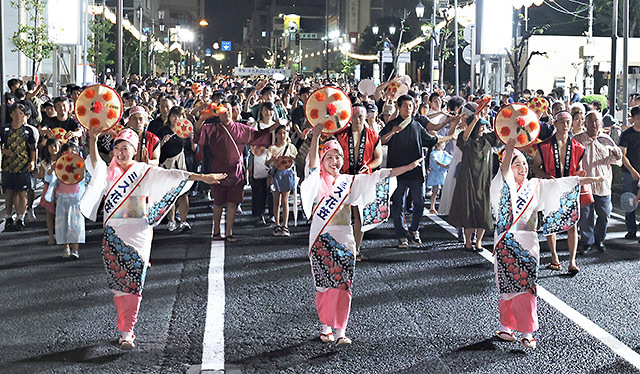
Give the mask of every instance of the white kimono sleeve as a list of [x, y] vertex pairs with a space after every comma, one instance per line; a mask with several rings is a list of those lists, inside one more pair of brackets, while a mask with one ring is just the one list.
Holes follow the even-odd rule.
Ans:
[[101, 159], [99, 159], [96, 165], [92, 165], [90, 156], [85, 162], [86, 170], [88, 172], [90, 180], [87, 186], [80, 203], [80, 208], [83, 215], [90, 220], [95, 221], [97, 217], [98, 208], [107, 190], [108, 185], [107, 180], [107, 164]]
[[318, 194], [320, 185], [320, 169], [319, 167], [310, 171], [304, 180], [300, 185], [300, 198], [304, 213], [307, 218], [311, 217], [313, 209], [313, 205]]
[[390, 211], [390, 199], [397, 185], [395, 177], [390, 177], [391, 169], [382, 169], [370, 174], [359, 174], [354, 177], [354, 181], [349, 195], [345, 201], [345, 204], [358, 206], [362, 220], [362, 230], [365, 231], [372, 229], [382, 223], [389, 217]]
[[580, 207], [579, 200], [580, 192], [579, 177], [565, 177], [564, 178], [540, 180], [539, 193], [541, 197], [538, 201], [538, 207], [534, 210], [541, 210], [543, 214], [543, 235], [549, 235], [566, 231], [573, 226], [577, 224], [580, 216]]
[[151, 167], [145, 179], [143, 189], [147, 193], [148, 199], [148, 223], [153, 226], [157, 226], [170, 209], [175, 203], [178, 198], [189, 190], [193, 184], [193, 181], [189, 181], [188, 179], [192, 173], [176, 169], [165, 169], [158, 167]]

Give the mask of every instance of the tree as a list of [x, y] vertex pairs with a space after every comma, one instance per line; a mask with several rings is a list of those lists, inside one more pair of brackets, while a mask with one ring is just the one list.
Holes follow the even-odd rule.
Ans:
[[532, 56], [547, 56], [547, 52], [534, 51], [530, 52], [525, 58], [524, 54], [527, 50], [526, 45], [527, 40], [533, 35], [538, 34], [542, 34], [548, 27], [548, 25], [544, 26], [534, 26], [531, 30], [525, 31], [524, 35], [517, 41], [512, 49], [507, 51], [507, 55], [514, 74], [514, 80], [513, 84], [514, 92], [514, 96], [516, 99], [520, 97], [523, 84], [524, 74], [531, 61]]
[[111, 66], [116, 62], [109, 56], [115, 49], [115, 45], [114, 41], [109, 39], [108, 37], [113, 28], [113, 24], [101, 14], [94, 17], [90, 27], [91, 34], [89, 36], [90, 47], [87, 52], [88, 61], [94, 66], [96, 76], [102, 75], [106, 70], [107, 66]]
[[129, 32], [123, 32], [123, 73], [130, 76], [132, 67], [138, 65], [139, 52], [139, 43], [137, 39]]
[[346, 78], [354, 75], [355, 70], [356, 66], [358, 63], [358, 61], [350, 57], [345, 58], [347, 59], [342, 60], [342, 72]]
[[12, 36], [11, 40], [15, 47], [12, 52], [20, 51], [28, 58], [32, 60], [32, 79], [36, 80], [36, 74], [42, 61], [47, 58], [51, 57], [51, 53], [55, 46], [53, 42], [49, 41], [48, 32], [48, 26], [44, 17], [47, 3], [47, 0], [22, 0], [20, 1], [11, 1], [11, 5], [17, 9], [23, 7], [29, 21], [33, 25], [19, 23], [17, 30]]
[[[611, 24], [613, 12], [613, 0], [594, 0], [594, 30], [598, 30], [606, 36], [611, 36]], [[629, 37], [636, 37], [640, 36], [640, 20], [637, 15], [640, 15], [640, 2], [636, 1], [630, 1], [629, 6]], [[618, 35], [622, 35], [623, 19], [623, 5], [624, 1], [619, 1], [618, 4], [619, 7], [618, 12]]]

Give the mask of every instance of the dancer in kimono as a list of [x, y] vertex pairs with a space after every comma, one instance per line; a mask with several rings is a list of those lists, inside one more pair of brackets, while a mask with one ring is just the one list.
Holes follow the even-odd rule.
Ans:
[[90, 156], [86, 163], [87, 171], [90, 175], [90, 181], [81, 202], [81, 211], [85, 216], [95, 222], [99, 206], [104, 196], [104, 237], [102, 245], [103, 259], [118, 316], [117, 327], [121, 333], [119, 344], [122, 349], [134, 349], [134, 338], [133, 330], [136, 322], [149, 261], [154, 226], [158, 225], [180, 195], [188, 191], [194, 181], [202, 181], [209, 184], [217, 183], [227, 174], [196, 174], [176, 169], [169, 170], [151, 166], [146, 163], [133, 161], [139, 146], [138, 136], [132, 129], [123, 129], [115, 138], [112, 159], [109, 166], [99, 157], [97, 146], [98, 128], [91, 127], [89, 131], [90, 141]]
[[501, 340], [515, 341], [514, 329], [522, 333], [520, 341], [525, 348], [536, 348], [536, 343], [532, 333], [538, 329], [538, 320], [536, 302], [536, 284], [540, 250], [537, 232], [537, 212], [541, 211], [543, 215], [543, 231], [545, 235], [566, 231], [578, 221], [580, 212], [579, 197], [580, 185], [600, 181], [604, 177], [569, 177], [553, 179], [528, 179], [528, 164], [524, 154], [514, 148], [515, 140], [511, 140], [506, 146], [499, 174], [494, 177], [490, 187], [491, 201], [496, 222], [494, 238], [494, 266], [496, 281], [500, 294], [499, 306], [500, 318], [500, 328], [496, 333]]
[[[351, 206], [358, 206], [362, 219], [362, 230], [366, 231], [382, 223], [389, 216], [390, 198], [396, 186], [395, 176], [400, 175], [419, 166], [423, 157], [407, 165], [389, 169], [383, 169], [371, 174], [348, 175], [339, 173], [343, 168], [344, 158], [342, 148], [336, 139], [325, 141], [318, 161], [319, 140], [323, 125], [318, 125], [313, 128], [313, 134], [308, 163], [310, 174], [301, 185], [301, 199], [306, 216], [311, 218], [311, 226], [309, 240], [309, 256], [316, 289], [315, 305], [322, 327], [320, 339], [325, 342], [336, 341], [337, 346], [352, 343], [345, 333], [349, 317], [352, 295], [351, 290], [355, 265], [355, 250], [356, 246], [351, 219]], [[335, 327], [337, 339], [332, 335]]]

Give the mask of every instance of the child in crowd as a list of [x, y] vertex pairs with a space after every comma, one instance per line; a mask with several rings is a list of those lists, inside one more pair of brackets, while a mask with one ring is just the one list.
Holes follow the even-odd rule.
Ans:
[[[5, 194], [6, 213], [5, 230], [23, 231], [25, 227], [24, 220], [27, 207], [27, 191], [31, 186], [31, 174], [35, 169], [37, 157], [36, 145], [37, 141], [35, 134], [31, 127], [27, 125], [27, 120], [32, 114], [30, 109], [23, 104], [17, 103], [10, 107], [9, 114], [12, 123], [0, 129], [0, 150], [2, 162], [2, 187]], [[14, 207], [16, 214], [15, 219], [13, 213]]]
[[251, 148], [249, 160], [249, 177], [252, 193], [251, 201], [252, 203], [252, 215], [256, 220], [256, 224], [261, 224], [266, 225], [266, 223], [264, 215], [267, 204], [268, 188], [267, 178], [269, 169], [266, 165], [266, 148], [263, 146], [255, 146]]
[[427, 187], [432, 187], [431, 204], [429, 212], [432, 214], [437, 214], [437, 210], [435, 208], [435, 204], [436, 198], [441, 187], [445, 181], [449, 165], [453, 156], [444, 150], [446, 143], [442, 142], [436, 144], [430, 155], [429, 167], [430, 169], [427, 180]]
[[47, 201], [47, 192], [54, 178], [54, 167], [60, 153], [61, 148], [61, 144], [59, 140], [55, 138], [48, 138], [42, 150], [42, 161], [41, 161], [38, 173], [38, 177], [43, 180], [44, 185], [40, 201], [40, 205], [46, 210], [46, 222], [49, 238], [47, 244], [50, 245], [56, 244], [56, 240], [54, 235], [55, 221], [55, 200], [51, 199]]
[[[273, 212], [275, 220], [275, 225], [273, 232], [273, 236], [290, 236], [288, 225], [289, 208], [288, 201], [290, 191], [296, 188], [295, 175], [293, 165], [285, 170], [276, 169], [272, 175], [272, 180], [274, 188], [273, 194], [274, 204]], [[289, 135], [286, 126], [280, 125], [275, 132], [275, 143], [268, 148], [266, 158], [266, 164], [274, 168], [277, 162], [287, 157], [293, 159], [297, 156], [297, 150], [294, 145], [289, 142]], [[280, 209], [281, 205], [283, 210], [282, 221], [280, 219]]]
[[[85, 221], [80, 209], [80, 201], [84, 192], [84, 184], [82, 181], [75, 184], [58, 183], [55, 192], [55, 236], [57, 244], [63, 244], [64, 248], [62, 254], [63, 258], [73, 257], [75, 259], [79, 259], [79, 243], [85, 243]], [[60, 156], [71, 154], [79, 154], [79, 148], [76, 143], [70, 141], [62, 146], [60, 152]]]

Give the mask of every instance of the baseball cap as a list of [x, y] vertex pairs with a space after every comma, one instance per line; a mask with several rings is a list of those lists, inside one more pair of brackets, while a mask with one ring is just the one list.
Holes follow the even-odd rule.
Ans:
[[603, 117], [603, 126], [605, 127], [609, 127], [613, 126], [617, 124], [617, 120], [610, 114], [608, 114]]
[[368, 103], [364, 104], [364, 105], [367, 112], [377, 112], [378, 110], [378, 109], [375, 104], [369, 103]]

